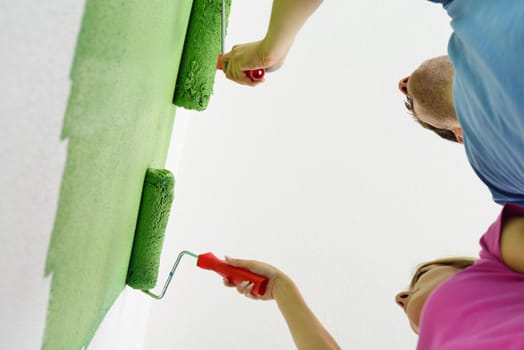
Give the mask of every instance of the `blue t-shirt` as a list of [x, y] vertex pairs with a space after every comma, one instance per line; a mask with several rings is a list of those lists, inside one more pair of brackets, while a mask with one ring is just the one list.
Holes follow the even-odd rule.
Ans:
[[524, 206], [524, 6], [524, 0], [429, 0], [442, 4], [451, 18], [451, 25], [454, 32], [449, 41], [448, 52], [455, 71], [453, 94], [456, 112], [463, 131], [465, 148], [469, 161], [477, 174], [490, 189], [494, 200], [499, 204], [512, 203]]

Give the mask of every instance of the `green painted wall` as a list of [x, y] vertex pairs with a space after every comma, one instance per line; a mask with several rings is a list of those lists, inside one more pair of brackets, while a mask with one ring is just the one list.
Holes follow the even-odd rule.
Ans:
[[88, 345], [105, 314], [124, 288], [144, 175], [148, 167], [163, 167], [167, 152], [174, 119], [175, 109], [171, 102], [191, 5], [191, 0], [166, 1], [162, 0], [139, 1], [87, 0], [71, 73], [72, 87], [63, 125], [62, 138], [68, 142], [68, 153], [62, 181], [57, 213], [47, 258], [45, 274], [53, 275], [43, 349], [80, 349]]

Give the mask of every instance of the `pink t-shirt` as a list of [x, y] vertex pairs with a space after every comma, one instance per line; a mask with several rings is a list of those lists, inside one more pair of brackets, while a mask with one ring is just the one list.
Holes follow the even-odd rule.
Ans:
[[418, 350], [524, 350], [524, 274], [514, 272], [503, 262], [499, 245], [502, 221], [514, 216], [524, 216], [524, 208], [514, 205], [506, 204], [498, 218], [489, 228], [480, 241], [481, 246], [480, 259], [472, 266], [460, 271], [436, 289], [427, 300], [423, 308], [420, 320]]

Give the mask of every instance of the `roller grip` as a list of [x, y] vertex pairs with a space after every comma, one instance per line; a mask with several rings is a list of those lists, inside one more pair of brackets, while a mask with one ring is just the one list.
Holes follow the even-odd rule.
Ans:
[[203, 269], [211, 270], [216, 272], [223, 277], [228, 279], [229, 282], [235, 285], [247, 280], [254, 283], [252, 294], [259, 296], [264, 295], [268, 282], [267, 278], [254, 273], [242, 268], [232, 266], [225, 261], [219, 259], [213, 254], [211, 252], [198, 255], [197, 266]]
[[[254, 81], [258, 81], [263, 79], [265, 75], [265, 69], [261, 68], [257, 69], [244, 71], [250, 79], [250, 80]], [[216, 68], [220, 70], [224, 70], [224, 66], [222, 60], [222, 56], [221, 54], [218, 56]]]

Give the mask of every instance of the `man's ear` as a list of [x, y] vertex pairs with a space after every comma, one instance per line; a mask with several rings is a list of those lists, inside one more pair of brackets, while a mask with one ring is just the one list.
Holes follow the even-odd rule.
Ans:
[[458, 143], [463, 144], [464, 142], [463, 136], [462, 129], [461, 127], [456, 127], [458, 128], [450, 129], [452, 131], [456, 138]]

